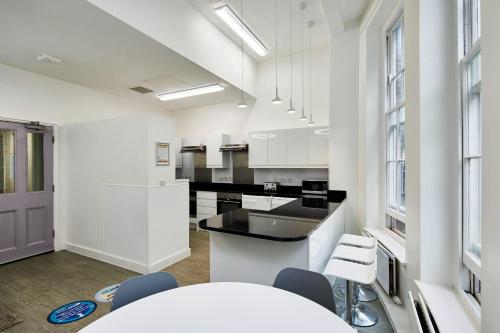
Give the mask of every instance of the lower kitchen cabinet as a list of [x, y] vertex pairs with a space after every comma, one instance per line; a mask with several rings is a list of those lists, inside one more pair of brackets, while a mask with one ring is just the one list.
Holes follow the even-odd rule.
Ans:
[[271, 209], [273, 209], [291, 202], [295, 200], [297, 200], [297, 198], [281, 197], [272, 197], [271, 202]]
[[197, 197], [197, 220], [206, 219], [217, 215], [217, 193], [215, 192], [201, 191], [197, 191], [196, 195]]
[[242, 208], [249, 209], [268, 211], [271, 210], [271, 197], [267, 196], [259, 196], [247, 195], [243, 195], [242, 198]]

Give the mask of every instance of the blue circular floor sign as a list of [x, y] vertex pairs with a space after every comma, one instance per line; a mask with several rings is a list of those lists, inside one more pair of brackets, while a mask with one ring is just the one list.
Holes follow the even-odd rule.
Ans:
[[74, 322], [86, 317], [94, 312], [97, 306], [95, 302], [91, 301], [76, 301], [62, 306], [54, 310], [48, 315], [47, 319], [49, 323], [56, 324], [65, 324]]

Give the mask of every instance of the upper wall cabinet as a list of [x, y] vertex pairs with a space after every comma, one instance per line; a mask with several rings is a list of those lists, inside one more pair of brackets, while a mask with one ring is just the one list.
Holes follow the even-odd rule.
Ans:
[[230, 164], [229, 159], [229, 153], [225, 153], [218, 151], [221, 145], [229, 143], [229, 136], [225, 134], [216, 134], [207, 136], [205, 141], [206, 147], [206, 168], [229, 168]]
[[307, 128], [298, 128], [294, 129], [290, 129], [286, 131], [287, 137], [286, 146], [287, 162], [287, 166], [292, 167], [307, 167], [308, 162], [307, 155], [308, 157], [307, 151], [308, 147], [307, 140], [307, 134], [308, 136]]
[[176, 168], [182, 168], [183, 166], [182, 153], [181, 155], [180, 151], [182, 147], [182, 139], [178, 137], [176, 137], [175, 140], [175, 148], [174, 146], [175, 152], [175, 156]]
[[260, 131], [256, 132], [250, 132], [248, 136], [249, 154], [249, 167], [255, 167], [253, 168], [263, 167], [267, 167], [268, 157], [268, 135], [267, 131]]
[[267, 150], [268, 148], [267, 157], [267, 166], [281, 166], [286, 165], [287, 161], [287, 130], [268, 130], [267, 133]]
[[329, 131], [328, 127], [313, 127], [311, 128], [302, 128], [251, 132], [248, 137], [249, 149], [249, 167], [254, 168], [328, 168], [329, 158]]
[[307, 128], [308, 136], [307, 140], [308, 150], [307, 148], [308, 153], [307, 157], [309, 166], [315, 166], [319, 167], [327, 165], [328, 167], [329, 159], [328, 149], [329, 145], [329, 127], [317, 127], [315, 128]]

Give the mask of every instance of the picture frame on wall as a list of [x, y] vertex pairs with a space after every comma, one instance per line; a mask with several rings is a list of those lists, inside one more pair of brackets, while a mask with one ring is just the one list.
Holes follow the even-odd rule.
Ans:
[[159, 166], [168, 166], [170, 163], [170, 144], [168, 143], [160, 142], [156, 142], [156, 165]]

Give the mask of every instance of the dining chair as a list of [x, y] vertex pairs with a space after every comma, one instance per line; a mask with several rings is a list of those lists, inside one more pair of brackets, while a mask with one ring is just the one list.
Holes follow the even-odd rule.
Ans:
[[273, 287], [285, 290], [302, 296], [321, 305], [336, 314], [336, 307], [332, 288], [327, 278], [323, 275], [316, 272], [294, 268], [286, 268], [279, 272], [274, 281]]
[[113, 311], [132, 302], [154, 294], [172, 289], [177, 288], [178, 284], [175, 278], [170, 274], [166, 272], [158, 272], [144, 275], [130, 278], [121, 284], [114, 295], [110, 311]]

